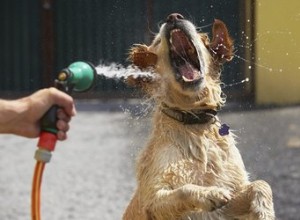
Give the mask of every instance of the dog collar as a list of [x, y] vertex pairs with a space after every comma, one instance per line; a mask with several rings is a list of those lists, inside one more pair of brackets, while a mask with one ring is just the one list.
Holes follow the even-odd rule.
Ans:
[[193, 110], [190, 112], [188, 112], [167, 106], [166, 104], [163, 104], [162, 112], [168, 116], [169, 117], [175, 120], [184, 124], [204, 124], [209, 122], [213, 119], [216, 120], [215, 116], [217, 115], [217, 111], [216, 111], [212, 109], [196, 110], [197, 111]]

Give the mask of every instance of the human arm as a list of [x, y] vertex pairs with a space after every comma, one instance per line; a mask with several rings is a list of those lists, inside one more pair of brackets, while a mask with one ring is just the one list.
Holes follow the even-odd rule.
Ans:
[[47, 89], [42, 89], [31, 95], [20, 99], [7, 101], [8, 100], [0, 100], [0, 133], [9, 133], [31, 138], [38, 137], [40, 132], [40, 120], [42, 116], [46, 113], [51, 106], [55, 105], [59, 106], [59, 110], [57, 112], [57, 116], [58, 120], [56, 125], [58, 129], [57, 136], [59, 140], [63, 140], [67, 138], [66, 133], [69, 128], [69, 122], [72, 116], [74, 116], [76, 113], [73, 100], [70, 96], [54, 88], [49, 88]]

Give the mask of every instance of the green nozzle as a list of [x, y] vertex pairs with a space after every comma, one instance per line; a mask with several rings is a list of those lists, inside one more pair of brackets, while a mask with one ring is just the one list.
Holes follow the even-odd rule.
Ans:
[[92, 65], [88, 63], [79, 61], [80, 62], [75, 62], [73, 63], [67, 68], [68, 72], [67, 81], [74, 86], [73, 89], [76, 92], [83, 92], [89, 90], [93, 85], [96, 78], [96, 71], [93, 65]]

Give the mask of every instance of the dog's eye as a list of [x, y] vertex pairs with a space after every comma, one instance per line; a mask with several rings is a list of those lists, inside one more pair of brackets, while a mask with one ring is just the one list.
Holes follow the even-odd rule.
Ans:
[[161, 43], [161, 39], [159, 38], [154, 42], [153, 46], [156, 47]]

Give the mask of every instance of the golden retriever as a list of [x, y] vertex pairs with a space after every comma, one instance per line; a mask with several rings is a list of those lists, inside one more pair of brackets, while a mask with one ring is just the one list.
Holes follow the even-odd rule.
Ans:
[[220, 73], [223, 63], [231, 60], [233, 56], [233, 43], [223, 22], [219, 20], [214, 20], [211, 42], [207, 34], [199, 33], [194, 25], [177, 12], [169, 15], [150, 46], [142, 45], [135, 45], [131, 50], [129, 58], [135, 66], [145, 70], [151, 70], [160, 77], [128, 78], [127, 82], [131, 85], [140, 86], [154, 98], [155, 106], [152, 131], [147, 144], [141, 153], [137, 162], [137, 188], [123, 216], [123, 220], [227, 220], [231, 219], [264, 220], [275, 220], [271, 188], [265, 181], [259, 180], [250, 183], [240, 154], [235, 145], [234, 135], [230, 132], [226, 126], [221, 126], [216, 114], [225, 101], [222, 95], [220, 84]]

